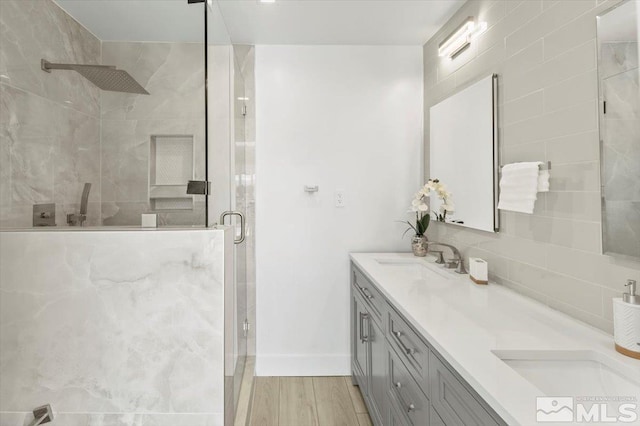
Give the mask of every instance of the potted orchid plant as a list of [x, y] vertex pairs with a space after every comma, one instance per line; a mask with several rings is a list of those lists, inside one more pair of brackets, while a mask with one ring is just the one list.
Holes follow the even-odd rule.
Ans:
[[441, 222], [445, 222], [448, 213], [451, 214], [454, 212], [454, 206], [452, 202], [452, 194], [448, 192], [445, 186], [437, 179], [429, 179], [424, 188], [430, 188], [430, 192], [435, 192], [442, 201], [440, 208], [440, 213], [433, 212], [437, 221]]
[[410, 213], [415, 215], [415, 225], [410, 221], [405, 221], [409, 226], [403, 235], [410, 231], [416, 232], [411, 243], [413, 252], [415, 256], [422, 257], [426, 256], [428, 249], [428, 240], [425, 234], [430, 223], [431, 217], [429, 213], [428, 198], [435, 192], [442, 201], [439, 213], [434, 212], [435, 220], [444, 222], [448, 213], [452, 213], [454, 209], [453, 204], [451, 201], [452, 195], [438, 179], [429, 179], [425, 185], [416, 193], [410, 208]]

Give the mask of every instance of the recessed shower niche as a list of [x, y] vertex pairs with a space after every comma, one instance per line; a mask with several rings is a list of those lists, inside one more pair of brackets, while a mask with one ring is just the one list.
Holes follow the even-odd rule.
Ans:
[[150, 140], [149, 171], [149, 194], [150, 206], [153, 211], [193, 210], [194, 204], [193, 196], [187, 194], [187, 182], [194, 179], [194, 135], [153, 135]]

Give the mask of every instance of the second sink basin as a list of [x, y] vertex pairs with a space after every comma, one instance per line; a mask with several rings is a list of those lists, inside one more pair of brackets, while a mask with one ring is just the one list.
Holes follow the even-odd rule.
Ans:
[[565, 395], [570, 396], [629, 396], [640, 397], [640, 374], [624, 365], [592, 351], [519, 351], [493, 351], [494, 354], [524, 378], [549, 396]]

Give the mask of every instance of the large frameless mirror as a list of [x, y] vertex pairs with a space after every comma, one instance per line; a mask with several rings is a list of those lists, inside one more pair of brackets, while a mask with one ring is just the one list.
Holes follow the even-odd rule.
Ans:
[[[446, 222], [483, 231], [495, 232], [499, 230], [498, 215], [496, 210], [497, 178], [498, 163], [497, 165], [496, 105], [497, 75], [491, 75], [460, 91], [430, 108], [429, 172], [431, 177], [443, 183], [452, 194], [454, 209], [453, 214], [445, 218]], [[437, 213], [441, 211], [442, 200], [431, 196], [431, 210]]]
[[603, 253], [640, 258], [640, 93], [639, 78], [640, 74], [638, 60], [640, 53], [638, 38], [640, 23], [640, 2], [633, 0], [627, 0], [597, 17], [598, 35], [598, 63], [600, 100], [599, 105], [601, 152], [602, 215]]

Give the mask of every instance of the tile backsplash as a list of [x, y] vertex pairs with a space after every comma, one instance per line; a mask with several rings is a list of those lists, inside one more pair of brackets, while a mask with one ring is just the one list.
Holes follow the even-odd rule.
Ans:
[[[492, 234], [434, 222], [428, 232], [430, 239], [456, 244], [467, 256], [481, 257], [488, 261], [493, 280], [610, 333], [613, 328], [611, 299], [620, 295], [628, 278], [640, 280], [640, 262], [601, 255], [601, 210], [598, 119], [598, 88], [596, 34], [596, 16], [620, 1], [543, 0], [509, 1], [480, 0], [467, 2], [424, 47], [425, 99], [425, 143], [429, 144], [429, 108], [466, 86], [493, 73], [499, 74], [499, 130], [502, 162], [531, 161], [553, 161], [551, 192], [539, 195], [533, 215], [501, 211], [501, 233]], [[488, 23], [488, 29], [465, 51], [453, 60], [438, 57], [438, 44], [456, 28], [468, 15]]]

